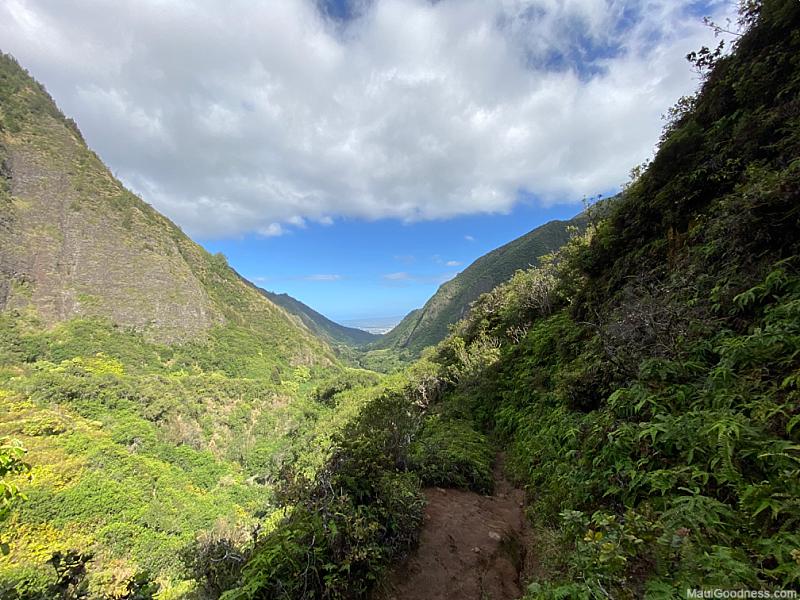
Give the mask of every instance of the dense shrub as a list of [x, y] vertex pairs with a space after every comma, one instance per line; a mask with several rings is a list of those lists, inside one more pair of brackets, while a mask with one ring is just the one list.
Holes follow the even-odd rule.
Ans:
[[281, 495], [290, 513], [286, 520], [257, 543], [252, 557], [242, 572], [240, 585], [222, 596], [227, 600], [255, 598], [364, 598], [388, 565], [414, 545], [421, 523], [424, 503], [417, 476], [403, 470], [408, 461], [408, 447], [421, 418], [405, 397], [387, 394], [368, 404], [357, 419], [337, 438], [330, 459], [312, 480], [301, 476], [290, 477]]
[[[30, 466], [24, 459], [26, 450], [18, 441], [0, 438], [0, 524], [7, 519], [13, 507], [20, 501], [26, 498], [17, 484], [11, 480], [12, 477], [21, 475], [30, 471]], [[8, 545], [0, 538], [0, 552], [7, 555], [9, 551]]]
[[485, 436], [475, 431], [471, 423], [461, 420], [442, 418], [436, 415], [427, 419], [418, 435], [411, 446], [409, 462], [411, 469], [418, 473], [424, 484], [475, 490], [482, 493], [491, 493], [494, 486], [492, 467], [494, 454]]
[[380, 381], [380, 377], [376, 372], [358, 369], [347, 369], [346, 371], [332, 378], [321, 383], [312, 393], [312, 398], [317, 401], [326, 404], [332, 404], [336, 395], [342, 392], [350, 389], [375, 385]]
[[[557, 274], [548, 287], [535, 287], [547, 274], [548, 265], [523, 273], [481, 298], [438, 350], [435, 359], [452, 378], [463, 417], [488, 429], [508, 450], [508, 464], [515, 478], [531, 492], [529, 512], [542, 536], [552, 542], [537, 579], [529, 588], [529, 598], [673, 598], [689, 587], [790, 588], [800, 587], [800, 503], [798, 372], [800, 368], [800, 225], [797, 99], [800, 88], [800, 7], [794, 1], [776, 0], [759, 4], [733, 54], [718, 59], [697, 99], [692, 99], [669, 126], [657, 156], [587, 236], [578, 238], [556, 256]], [[532, 302], [546, 288], [550, 303]], [[497, 341], [487, 361], [486, 339]]]
[[[317, 366], [284, 366], [280, 382], [273, 382], [267, 369], [259, 379], [234, 378], [221, 372], [207, 372], [200, 366], [214, 350], [207, 346], [169, 347], [150, 343], [135, 332], [120, 330], [101, 320], [73, 320], [46, 331], [28, 315], [0, 315], [0, 434], [20, 438], [36, 457], [31, 482], [18, 477], [10, 482], [26, 493], [29, 502], [19, 505], [0, 533], [0, 539], [9, 544], [10, 554], [0, 558], [0, 595], [30, 599], [53, 598], [58, 575], [46, 562], [55, 554], [79, 550], [94, 557], [86, 562], [85, 584], [89, 597], [143, 598], [148, 585], [133, 576], [148, 571], [162, 583], [161, 594], [165, 597], [188, 593], [194, 583], [183, 579], [207, 569], [186, 572], [179, 552], [191, 545], [198, 553], [197, 560], [209, 566], [218, 557], [193, 542], [215, 528], [221, 516], [245, 529], [275, 511], [272, 487], [286, 464], [302, 459], [307, 463], [319, 461], [324, 448], [314, 443], [319, 418], [334, 411], [310, 399], [312, 388], [331, 376]], [[223, 578], [221, 563], [206, 590], [213, 596], [236, 580]]]

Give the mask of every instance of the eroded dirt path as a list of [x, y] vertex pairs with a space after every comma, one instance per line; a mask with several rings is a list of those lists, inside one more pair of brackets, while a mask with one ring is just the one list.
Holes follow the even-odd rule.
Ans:
[[522, 597], [520, 577], [525, 565], [526, 525], [523, 509], [524, 495], [522, 491], [513, 487], [504, 476], [501, 456], [495, 467], [495, 493], [491, 497], [453, 489], [431, 488], [424, 490], [428, 501], [425, 519], [418, 550], [390, 575], [379, 597], [385, 600], [512, 600]]

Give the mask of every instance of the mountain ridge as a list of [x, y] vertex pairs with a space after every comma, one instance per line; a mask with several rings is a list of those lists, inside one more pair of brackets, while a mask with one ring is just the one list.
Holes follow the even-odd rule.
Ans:
[[233, 270], [222, 255], [211, 255], [182, 232], [179, 227], [124, 187], [109, 171], [96, 154], [89, 149], [74, 122], [64, 117], [48, 94], [11, 56], [0, 55], [0, 232], [0, 309], [35, 313], [46, 327], [75, 318], [108, 318], [114, 325], [139, 331], [154, 341], [174, 344], [206, 339], [222, 328], [241, 327], [286, 357], [288, 361], [334, 362], [332, 351], [308, 329]]
[[568, 241], [571, 229], [580, 230], [585, 228], [587, 217], [582, 213], [571, 219], [550, 221], [511, 241], [479, 257], [452, 279], [442, 284], [424, 306], [408, 313], [402, 321], [372, 346], [379, 349], [391, 348], [410, 351], [414, 354], [419, 354], [423, 348], [436, 344], [446, 337], [449, 327], [467, 314], [470, 306], [482, 293], [489, 292], [497, 285], [508, 279], [518, 270], [534, 266], [542, 256], [556, 250]]
[[308, 329], [329, 343], [357, 346], [368, 344], [377, 340], [380, 336], [360, 329], [343, 325], [330, 319], [299, 300], [286, 293], [278, 293], [259, 288], [260, 292], [276, 305], [283, 307], [286, 311], [300, 319]]
[[[272, 512], [274, 485], [284, 467], [296, 461], [319, 461], [335, 408], [314, 399], [315, 388], [349, 373], [335, 350], [233, 269], [222, 254], [212, 255], [185, 235], [178, 226], [124, 187], [88, 147], [74, 122], [64, 117], [46, 91], [12, 57], [0, 53], [0, 463], [5, 464], [8, 449], [29, 463], [32, 476], [10, 480], [0, 464], [0, 489], [20, 489], [20, 511], [0, 511], [0, 597], [27, 600], [59, 598], [151, 598], [159, 588], [165, 598], [207, 597], [191, 566], [219, 527], [241, 533]], [[367, 381], [371, 375], [357, 372], [351, 378]]]

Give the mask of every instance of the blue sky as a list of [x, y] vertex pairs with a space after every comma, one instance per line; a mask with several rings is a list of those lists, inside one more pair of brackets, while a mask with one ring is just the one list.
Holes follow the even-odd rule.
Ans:
[[721, 23], [735, 12], [736, 0], [245, 0], [223, 2], [139, 0], [53, 2], [49, 0], [0, 1], [0, 50], [11, 53], [47, 88], [65, 114], [75, 119], [88, 143], [123, 183], [213, 252], [222, 251], [237, 270], [264, 288], [287, 292], [335, 319], [396, 316], [422, 305], [442, 281], [479, 256], [553, 218], [569, 218], [580, 210], [580, 198], [613, 192], [627, 180], [630, 169], [652, 156], [668, 108], [699, 85], [685, 58], [687, 52], [715, 44], [714, 33], [701, 22], [706, 15]]
[[373, 221], [342, 219], [330, 225], [312, 224], [284, 235], [269, 237], [249, 235], [238, 238], [200, 241], [211, 252], [222, 252], [242, 275], [265, 289], [289, 294], [335, 320], [402, 316], [423, 304], [445, 280], [462, 270], [478, 257], [550, 220], [570, 218], [582, 209], [581, 203], [556, 205], [546, 208], [530, 200], [519, 204], [510, 214], [466, 216], [443, 220], [406, 223], [393, 219]]

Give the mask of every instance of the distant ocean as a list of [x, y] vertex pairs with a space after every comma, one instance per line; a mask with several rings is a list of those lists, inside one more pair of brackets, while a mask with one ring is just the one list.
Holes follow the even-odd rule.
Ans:
[[339, 321], [343, 325], [360, 329], [375, 334], [384, 334], [390, 331], [402, 320], [403, 316], [394, 316], [392, 317], [382, 317], [354, 319]]

